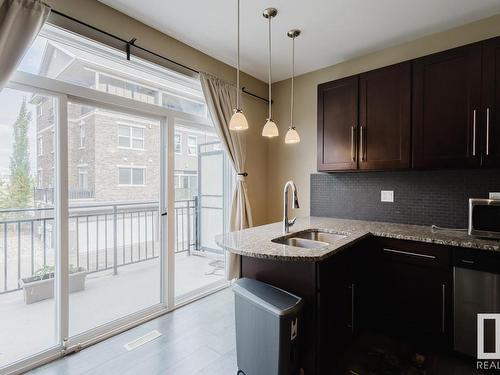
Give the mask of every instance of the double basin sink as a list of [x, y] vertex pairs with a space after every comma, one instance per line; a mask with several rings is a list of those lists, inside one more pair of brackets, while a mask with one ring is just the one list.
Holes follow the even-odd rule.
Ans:
[[316, 229], [310, 229], [298, 232], [289, 234], [288, 235], [273, 239], [272, 242], [297, 247], [312, 249], [320, 249], [347, 237], [347, 234], [341, 233], [332, 232]]

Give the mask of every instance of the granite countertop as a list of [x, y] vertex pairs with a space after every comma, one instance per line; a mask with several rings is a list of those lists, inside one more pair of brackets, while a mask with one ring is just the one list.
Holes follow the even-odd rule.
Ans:
[[469, 236], [465, 231], [441, 230], [436, 230], [428, 226], [423, 226], [367, 221], [339, 219], [323, 217], [298, 217], [294, 226], [290, 228], [291, 233], [309, 229], [319, 229], [347, 235], [346, 237], [324, 247], [317, 249], [300, 248], [272, 242], [271, 240], [283, 236], [282, 222], [265, 225], [216, 236], [216, 243], [227, 251], [244, 256], [267, 259], [294, 261], [320, 261], [336, 253], [362, 239], [371, 235], [382, 237], [433, 243], [452, 246], [500, 252], [500, 240], [481, 239]]

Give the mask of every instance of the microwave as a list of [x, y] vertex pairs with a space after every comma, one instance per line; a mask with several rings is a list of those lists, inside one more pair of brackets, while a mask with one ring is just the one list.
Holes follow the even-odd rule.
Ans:
[[500, 200], [494, 199], [479, 199], [471, 198], [469, 201], [469, 222], [468, 231], [469, 235], [480, 237], [500, 239]]

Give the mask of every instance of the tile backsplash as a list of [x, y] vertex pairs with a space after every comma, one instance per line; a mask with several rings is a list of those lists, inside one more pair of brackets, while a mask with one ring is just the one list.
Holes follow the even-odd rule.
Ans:
[[[321, 216], [425, 225], [435, 225], [453, 228], [466, 228], [468, 217], [468, 201], [469, 197], [480, 198], [488, 198], [489, 192], [500, 192], [500, 169], [485, 170], [405, 171], [377, 172], [337, 173], [326, 174], [321, 173], [311, 174], [311, 216]], [[381, 202], [381, 190], [394, 190], [394, 202]]]

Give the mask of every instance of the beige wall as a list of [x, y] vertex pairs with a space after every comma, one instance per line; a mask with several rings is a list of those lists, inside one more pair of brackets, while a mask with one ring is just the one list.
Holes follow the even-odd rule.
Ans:
[[[116, 35], [126, 40], [137, 37], [137, 44], [197, 70], [208, 72], [230, 82], [235, 82], [236, 76], [234, 68], [168, 36], [95, 0], [46, 0], [47, 4], [59, 11]], [[265, 103], [244, 95], [242, 106], [248, 118], [250, 129], [245, 135], [248, 152], [247, 156], [248, 190], [253, 212], [255, 224], [264, 224], [267, 219], [267, 146], [264, 139], [260, 135], [262, 124], [267, 115]], [[260, 96], [266, 96], [267, 84], [243, 73], [241, 84]]]
[[[282, 189], [285, 182], [291, 178], [297, 183], [301, 207], [297, 215], [308, 215], [310, 208], [310, 174], [316, 172], [316, 111], [317, 84], [352, 75], [462, 45], [500, 35], [500, 14], [485, 19], [443, 32], [435, 34], [335, 65], [297, 77], [295, 81], [295, 104], [294, 121], [302, 141], [297, 145], [284, 145], [282, 136], [269, 142], [268, 151], [269, 162], [268, 171], [268, 222], [280, 220], [282, 209], [281, 204]], [[275, 103], [273, 113], [274, 120], [278, 123], [283, 137], [289, 122], [290, 88], [290, 79], [273, 84], [273, 99]], [[300, 48], [296, 48], [296, 59], [309, 58], [306, 56], [300, 56]]]

